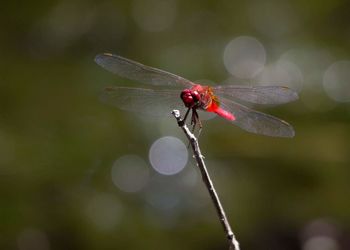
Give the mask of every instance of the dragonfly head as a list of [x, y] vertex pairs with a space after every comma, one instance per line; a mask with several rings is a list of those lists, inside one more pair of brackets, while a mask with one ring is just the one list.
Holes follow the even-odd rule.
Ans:
[[188, 89], [186, 89], [182, 91], [180, 96], [186, 107], [191, 108], [197, 106], [201, 98], [199, 93], [197, 92], [199, 91]]

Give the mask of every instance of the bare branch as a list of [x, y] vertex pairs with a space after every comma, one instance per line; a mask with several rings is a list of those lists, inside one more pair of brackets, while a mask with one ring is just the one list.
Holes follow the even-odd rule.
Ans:
[[218, 196], [212, 182], [208, 172], [206, 168], [203, 155], [201, 153], [197, 138], [190, 131], [185, 123], [181, 118], [181, 113], [177, 110], [173, 110], [172, 113], [176, 119], [179, 126], [184, 132], [189, 141], [191, 146], [198, 166], [202, 174], [202, 178], [208, 190], [218, 215], [220, 221], [223, 227], [230, 245], [229, 250], [239, 250], [239, 244], [235, 237], [235, 236], [228, 221], [225, 213]]

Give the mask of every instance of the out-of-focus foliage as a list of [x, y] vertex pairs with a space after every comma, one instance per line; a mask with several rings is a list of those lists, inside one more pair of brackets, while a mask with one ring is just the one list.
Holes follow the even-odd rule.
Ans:
[[[308, 250], [331, 249], [350, 249], [350, 74], [350, 2], [341, 0], [309, 1], [240, 1], [144, 0], [122, 1], [6, 1], [1, 4], [0, 15], [0, 249], [227, 249], [225, 238], [206, 190], [191, 157], [186, 167], [177, 175], [161, 175], [152, 168], [148, 156], [151, 145], [162, 136], [176, 136], [188, 144], [173, 119], [149, 120], [99, 103], [98, 94], [104, 86], [116, 84], [130, 85], [130, 81], [116, 77], [100, 68], [92, 60], [100, 52], [112, 52], [193, 79], [209, 79], [216, 83], [253, 84], [285, 84], [300, 91], [300, 101], [279, 107], [262, 109], [290, 122], [296, 129], [295, 139], [277, 139], [249, 134], [220, 119], [205, 121], [200, 141], [210, 171], [230, 220], [243, 249], [301, 249]], [[245, 64], [244, 57], [253, 60]]]

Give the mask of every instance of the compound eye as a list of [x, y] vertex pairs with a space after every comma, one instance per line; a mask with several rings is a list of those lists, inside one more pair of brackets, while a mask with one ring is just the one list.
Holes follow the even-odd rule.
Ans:
[[201, 99], [201, 95], [196, 91], [194, 91], [193, 90], [192, 95], [195, 100], [195, 101], [199, 101]]
[[195, 103], [196, 101], [193, 99], [195, 98], [192, 91], [188, 90], [185, 90], [181, 92], [181, 98], [183, 101], [186, 107], [192, 107]]

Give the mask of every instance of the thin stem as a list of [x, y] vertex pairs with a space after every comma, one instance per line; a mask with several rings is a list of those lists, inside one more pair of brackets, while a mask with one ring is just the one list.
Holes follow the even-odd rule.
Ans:
[[198, 166], [201, 172], [203, 180], [208, 190], [218, 215], [220, 221], [223, 227], [230, 246], [229, 250], [239, 250], [239, 244], [235, 237], [235, 236], [228, 221], [222, 205], [217, 194], [208, 172], [205, 164], [203, 155], [201, 153], [198, 141], [196, 137], [190, 131], [185, 123], [181, 118], [180, 112], [177, 110], [173, 110], [172, 113], [176, 119], [179, 127], [183, 130], [190, 143]]

